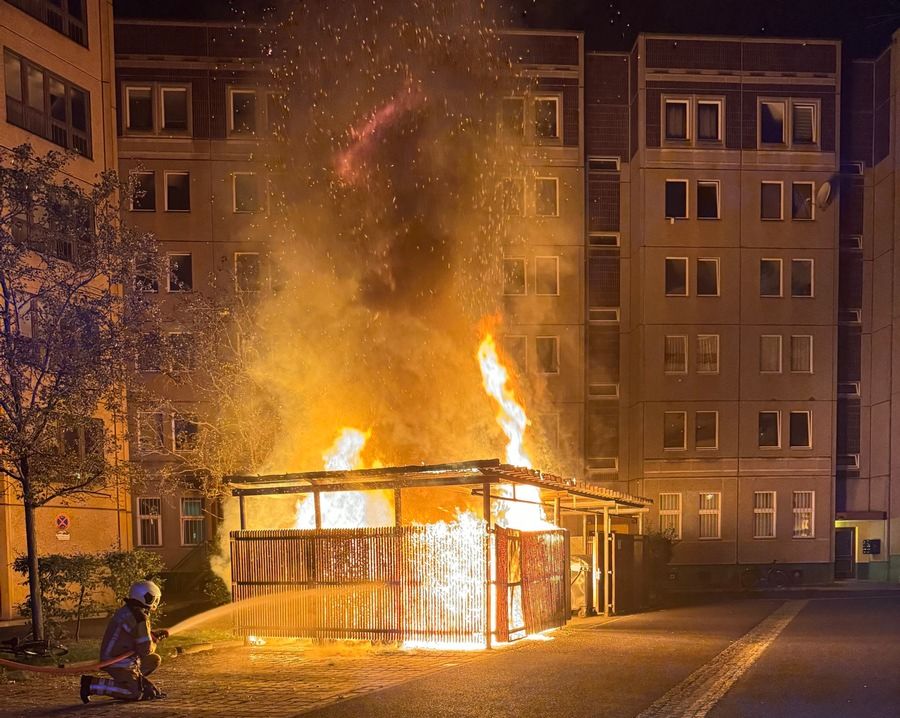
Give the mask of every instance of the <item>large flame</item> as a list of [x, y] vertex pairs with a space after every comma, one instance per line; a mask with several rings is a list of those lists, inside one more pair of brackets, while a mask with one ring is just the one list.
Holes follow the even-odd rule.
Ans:
[[[496, 419], [507, 438], [506, 463], [531, 469], [532, 463], [524, 449], [525, 432], [530, 423], [524, 408], [519, 402], [509, 383], [509, 373], [499, 358], [493, 336], [487, 333], [480, 345], [477, 354], [485, 390], [500, 405]], [[497, 502], [497, 522], [502, 526], [524, 530], [538, 530], [556, 527], [547, 521], [541, 499], [540, 489], [536, 486], [500, 484], [499, 494], [514, 500]]]
[[344, 427], [337, 438], [329, 449], [323, 453], [322, 457], [324, 462], [325, 469], [331, 471], [350, 470], [363, 468], [361, 455], [366, 443], [371, 435], [371, 430], [364, 432], [351, 427]]
[[499, 405], [499, 411], [496, 418], [508, 440], [506, 451], [506, 462], [513, 465], [531, 468], [532, 464], [525, 452], [523, 444], [525, 431], [529, 423], [525, 410], [517, 400], [514, 392], [508, 384], [509, 375], [499, 358], [492, 334], [487, 334], [480, 344], [477, 354], [485, 390]]
[[[321, 528], [358, 528], [391, 525], [394, 519], [392, 506], [386, 493], [379, 491], [343, 491], [339, 492], [324, 492], [320, 494]], [[365, 468], [362, 458], [362, 453], [371, 434], [371, 429], [365, 432], [351, 427], [343, 427], [330, 448], [323, 453], [324, 468], [329, 471], [342, 471]], [[316, 529], [315, 504], [311, 495], [297, 500], [294, 529]], [[381, 463], [376, 461], [373, 466]]]

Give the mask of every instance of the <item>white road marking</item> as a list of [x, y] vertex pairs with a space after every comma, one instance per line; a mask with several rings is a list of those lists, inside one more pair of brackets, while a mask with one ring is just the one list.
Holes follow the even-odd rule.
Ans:
[[752, 629], [661, 697], [636, 717], [639, 718], [704, 718], [714, 706], [743, 674], [756, 662], [765, 650], [806, 605], [808, 600], [788, 600]]

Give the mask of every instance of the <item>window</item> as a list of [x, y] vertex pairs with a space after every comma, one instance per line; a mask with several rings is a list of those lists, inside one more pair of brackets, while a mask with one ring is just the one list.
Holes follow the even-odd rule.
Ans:
[[233, 89], [229, 91], [230, 107], [229, 129], [232, 134], [254, 134], [257, 128], [256, 109], [256, 90], [241, 90]]
[[717, 374], [719, 371], [719, 335], [707, 335], [701, 334], [697, 336], [697, 365], [696, 370], [698, 374]]
[[54, 30], [68, 37], [80, 45], [87, 47], [87, 32], [86, 23], [85, 0], [31, 0], [9, 0], [10, 4], [18, 8]]
[[167, 337], [167, 342], [171, 356], [172, 365], [171, 368], [174, 373], [181, 373], [193, 370], [195, 366], [195, 344], [194, 335], [189, 332], [170, 332]]
[[792, 103], [792, 115], [791, 128], [792, 144], [797, 145], [811, 145], [817, 143], [816, 130], [816, 105], [812, 104]]
[[191, 291], [193, 288], [192, 265], [192, 255], [188, 253], [168, 254], [168, 267], [169, 273], [168, 292], [178, 292]]
[[103, 458], [105, 453], [106, 437], [103, 419], [89, 419], [86, 424], [79, 426], [69, 426], [63, 429], [61, 437], [62, 454], [82, 459], [93, 458]]
[[698, 181], [697, 186], [697, 217], [701, 219], [719, 219], [720, 215], [719, 204], [719, 181]]
[[260, 257], [258, 253], [235, 253], [234, 257], [235, 265], [235, 272], [236, 288], [238, 292], [258, 292], [261, 288], [261, 272]]
[[666, 296], [687, 296], [687, 258], [667, 258], [665, 260], [665, 292]]
[[162, 110], [160, 124], [162, 130], [168, 132], [175, 132], [182, 133], [188, 131], [188, 90], [184, 87], [162, 87], [161, 92], [161, 106]]
[[665, 100], [665, 138], [668, 140], [688, 140], [688, 110], [689, 104], [687, 100]]
[[782, 358], [782, 339], [781, 335], [760, 335], [760, 352], [759, 369], [760, 373], [781, 373], [782, 369], [781, 356]]
[[287, 128], [289, 113], [284, 94], [278, 93], [268, 93], [266, 97], [266, 118], [267, 128], [271, 134], [275, 134], [279, 132], [284, 132]]
[[535, 214], [538, 216], [558, 216], [558, 178], [553, 178], [539, 177], [535, 179]]
[[133, 195], [131, 199], [131, 207], [132, 211], [155, 211], [156, 207], [155, 178], [155, 172], [149, 171], [130, 172], [133, 190]]
[[665, 336], [665, 345], [664, 368], [665, 374], [683, 374], [687, 373], [687, 336]]
[[525, 115], [525, 105], [524, 98], [520, 97], [507, 97], [502, 100], [500, 121], [502, 132], [508, 137], [520, 139], [524, 137]]
[[790, 362], [791, 368], [791, 372], [800, 373], [812, 373], [812, 360], [813, 338], [811, 335], [791, 335], [791, 355]]
[[782, 276], [782, 260], [777, 258], [772, 259], [768, 258], [760, 259], [759, 283], [761, 297], [778, 297], [782, 296], [781, 276]]
[[721, 500], [721, 492], [704, 492], [699, 495], [699, 530], [698, 537], [701, 539], [720, 539], [721, 510], [720, 508]]
[[759, 448], [780, 448], [780, 412], [774, 411], [766, 411], [758, 413], [758, 444]]
[[707, 141], [721, 141], [721, 101], [704, 101], [698, 100], [697, 105], [697, 136], [698, 140]]
[[538, 366], [537, 371], [541, 373], [554, 374], [559, 374], [559, 340], [557, 336], [545, 336], [541, 337], [536, 337], [536, 349]]
[[163, 422], [163, 415], [159, 412], [138, 412], [138, 445], [141, 452], [148, 453], [161, 450], [164, 445]]
[[152, 87], [125, 87], [126, 101], [126, 130], [134, 132], [152, 132], [154, 128], [153, 114]]
[[681, 493], [659, 493], [659, 528], [661, 533], [666, 534], [671, 538], [677, 540], [681, 538]]
[[814, 260], [810, 259], [793, 259], [791, 262], [791, 297], [812, 297], [814, 286]]
[[552, 257], [536, 257], [535, 261], [536, 265], [535, 280], [535, 294], [539, 295], [558, 296], [560, 292], [559, 289], [559, 257], [554, 256]]
[[537, 97], [534, 101], [534, 131], [536, 139], [555, 139], [559, 138], [559, 98], [555, 97]]
[[502, 202], [503, 210], [506, 215], [522, 216], [524, 208], [524, 180], [520, 178], [507, 178], [503, 180], [502, 189]]
[[684, 450], [686, 446], [685, 426], [686, 422], [686, 412], [664, 412], [663, 441], [663, 448], [667, 450]]
[[665, 217], [668, 219], [682, 219], [687, 218], [687, 204], [688, 184], [688, 180], [666, 180], [665, 185]]
[[700, 449], [718, 449], [718, 411], [697, 411], [695, 414], [695, 448]]
[[790, 411], [789, 440], [789, 444], [790, 448], [797, 448], [806, 449], [811, 448], [811, 415], [809, 411]]
[[90, 120], [90, 96], [88, 92], [60, 77], [49, 72], [32, 62], [7, 50], [4, 54], [4, 70], [6, 93], [6, 110], [8, 122], [64, 148], [70, 149], [86, 157], [91, 157]]
[[250, 213], [259, 211], [260, 207], [259, 184], [257, 175], [253, 173], [234, 173], [232, 177], [233, 181], [233, 211], [236, 213]]
[[781, 182], [761, 182], [761, 202], [760, 217], [764, 220], [783, 220], [783, 207], [782, 196], [783, 186]]
[[504, 295], [526, 295], [526, 262], [525, 258], [503, 258]]
[[190, 174], [187, 172], [165, 172], [166, 196], [166, 211], [172, 212], [179, 211], [190, 211]]
[[138, 545], [143, 546], [162, 546], [161, 497], [138, 497], [137, 501], [138, 511]]
[[197, 442], [199, 427], [195, 418], [179, 414], [175, 414], [173, 418], [173, 426], [174, 448], [176, 452], [184, 452], [191, 451], [197, 448]]
[[201, 498], [181, 498], [180, 502], [182, 546], [198, 545], [204, 541], [204, 531], [203, 502]]
[[784, 102], [761, 101], [760, 106], [760, 140], [762, 144], [785, 144], [785, 116], [786, 108]]
[[145, 266], [138, 267], [136, 273], [135, 282], [136, 290], [144, 292], [159, 292], [159, 284], [155, 266]]
[[776, 534], [776, 496], [774, 491], [760, 491], [754, 493], [754, 533], [753, 537], [758, 539], [765, 538], [775, 538]]
[[792, 496], [793, 524], [793, 538], [814, 538], [815, 534], [814, 522], [815, 512], [814, 506], [815, 500], [815, 491], [793, 491]]
[[794, 182], [792, 185], [792, 220], [814, 220], [814, 183], [810, 182]]
[[505, 335], [502, 341], [504, 352], [516, 365], [520, 372], [525, 372], [527, 361], [527, 337], [523, 335]]
[[697, 263], [696, 292], [698, 296], [719, 296], [719, 258], [699, 258]]

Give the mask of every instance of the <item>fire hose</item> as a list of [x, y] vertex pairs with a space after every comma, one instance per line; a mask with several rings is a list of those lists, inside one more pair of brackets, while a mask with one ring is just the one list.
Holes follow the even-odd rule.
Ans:
[[135, 655], [132, 651], [113, 658], [88, 664], [80, 664], [67, 667], [57, 666], [37, 666], [0, 659], [0, 666], [6, 667], [18, 670], [59, 675], [71, 675], [98, 670], [106, 667], [117, 662], [131, 657]]
[[[0, 666], [24, 671], [60, 675], [75, 675], [102, 669], [113, 664], [136, 655], [133, 651], [108, 659], [88, 664], [82, 663], [65, 666], [39, 666], [0, 659]], [[166, 629], [152, 634], [157, 642], [168, 637], [169, 633]]]

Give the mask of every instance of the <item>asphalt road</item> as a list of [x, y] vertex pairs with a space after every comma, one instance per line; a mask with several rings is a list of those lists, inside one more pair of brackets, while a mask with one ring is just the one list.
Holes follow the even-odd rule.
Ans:
[[712, 718], [767, 716], [796, 718], [840, 716], [894, 718], [900, 714], [900, 596], [796, 600], [753, 600], [684, 608], [623, 617], [606, 624], [582, 624], [568, 629], [553, 641], [518, 650], [496, 651], [493, 655], [306, 714], [318, 718], [394, 718], [401, 716], [488, 718], [516, 717], [609, 718], [708, 716]]

